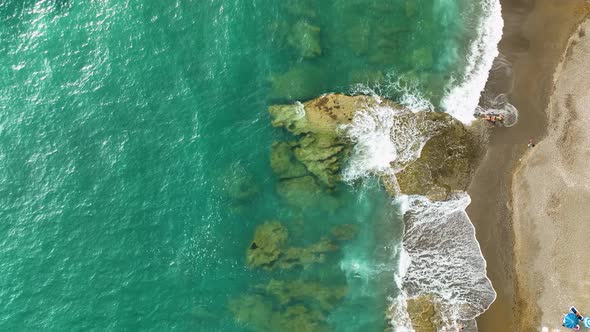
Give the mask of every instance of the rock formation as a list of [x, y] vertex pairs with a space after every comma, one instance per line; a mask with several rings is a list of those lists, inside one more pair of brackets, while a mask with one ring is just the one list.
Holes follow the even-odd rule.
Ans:
[[[289, 142], [276, 142], [273, 146], [271, 157], [271, 165], [281, 180], [279, 192], [287, 197], [292, 188], [302, 190], [314, 196], [326, 188], [333, 188], [340, 181], [343, 164], [349, 155], [354, 144], [343, 129], [351, 125], [357, 112], [366, 112], [377, 107], [389, 107], [395, 115], [394, 123], [391, 128], [390, 138], [402, 156], [407, 156], [392, 163], [401, 193], [425, 195], [432, 199], [446, 199], [452, 192], [465, 190], [469, 182], [480, 151], [478, 144], [478, 137], [461, 123], [445, 113], [433, 112], [428, 111], [413, 113], [389, 101], [368, 96], [348, 96], [340, 94], [328, 94], [302, 104], [276, 105], [269, 108], [273, 126], [284, 128], [293, 134], [297, 140]], [[397, 194], [397, 186], [389, 187], [391, 195]], [[391, 184], [396, 182], [384, 178], [384, 182]], [[407, 140], [412, 140], [415, 144], [411, 146]]]
[[255, 232], [254, 237], [247, 251], [246, 260], [248, 266], [252, 268], [262, 268], [266, 270], [281, 269], [289, 269], [297, 267], [301, 267], [305, 268], [313, 264], [324, 262], [326, 258], [326, 254], [340, 249], [333, 241], [328, 238], [323, 238], [319, 241], [307, 247], [289, 247], [285, 244], [288, 238], [288, 231], [279, 221], [271, 221], [258, 226]]

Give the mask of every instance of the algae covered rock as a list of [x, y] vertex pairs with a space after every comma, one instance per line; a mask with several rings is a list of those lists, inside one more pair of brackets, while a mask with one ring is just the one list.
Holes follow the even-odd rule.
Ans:
[[247, 250], [246, 260], [247, 264], [250, 268], [262, 268], [266, 270], [279, 269], [289, 269], [297, 267], [306, 268], [312, 264], [325, 262], [326, 257], [326, 253], [337, 251], [340, 248], [328, 238], [323, 238], [319, 241], [307, 247], [288, 247], [286, 243], [288, 239], [288, 231], [279, 221], [271, 221], [258, 226], [255, 232], [254, 237]]
[[257, 331], [291, 331], [295, 332], [304, 331], [314, 332], [331, 331], [325, 321], [327, 315], [345, 296], [348, 289], [344, 286], [328, 287], [315, 282], [302, 280], [288, 281], [272, 279], [267, 285], [260, 285], [256, 287], [256, 294], [247, 294], [230, 301], [229, 307], [238, 321], [249, 325]]
[[253, 295], [249, 294], [230, 301], [229, 306], [237, 321], [248, 325], [255, 331], [265, 332], [274, 331], [297, 332], [319, 332], [330, 331], [321, 312], [312, 310], [301, 304], [293, 305], [287, 307], [283, 310], [275, 309], [272, 301], [260, 295]]
[[307, 135], [300, 140], [294, 151], [294, 155], [307, 169], [311, 173], [321, 182], [327, 186], [332, 187], [340, 180], [339, 176], [342, 158], [346, 153], [345, 146], [336, 137], [327, 135]]
[[324, 238], [318, 242], [310, 246], [301, 248], [299, 247], [292, 247], [285, 250], [283, 255], [277, 263], [277, 267], [283, 269], [290, 269], [296, 267], [301, 267], [305, 268], [316, 263], [323, 263], [326, 258], [326, 253], [337, 251], [339, 247], [328, 239]]
[[[435, 200], [445, 199], [452, 192], [465, 190], [469, 182], [479, 155], [479, 138], [461, 123], [445, 113], [425, 111], [413, 113], [387, 100], [366, 96], [349, 96], [338, 94], [328, 94], [301, 104], [271, 106], [269, 110], [274, 126], [284, 128], [296, 136], [297, 140], [289, 143], [290, 152], [284, 144], [276, 148], [282, 152], [283, 158], [274, 157], [273, 167], [282, 178], [288, 178], [279, 174], [295, 174], [301, 176], [283, 181], [279, 184], [279, 193], [290, 201], [299, 205], [312, 204], [315, 197], [328, 189], [334, 188], [341, 178], [343, 164], [349, 157], [358, 155], [355, 144], [358, 138], [353, 130], [359, 120], [364, 131], [374, 125], [376, 130], [389, 129], [389, 138], [396, 156], [389, 166], [396, 173], [396, 179], [392, 179], [389, 174], [384, 174], [386, 187], [393, 196], [399, 193], [426, 195]], [[304, 175], [302, 165], [308, 171]], [[307, 194], [300, 196], [301, 191]]]
[[305, 20], [300, 20], [292, 27], [291, 32], [288, 38], [288, 43], [299, 52], [301, 56], [308, 58], [319, 56], [322, 52], [320, 38], [320, 28], [309, 23]]
[[271, 167], [275, 173], [282, 179], [295, 178], [305, 176], [308, 172], [305, 166], [299, 161], [295, 157], [292, 144], [287, 142], [276, 142], [272, 144], [271, 153]]
[[263, 289], [269, 294], [271, 294], [277, 299], [279, 304], [283, 306], [303, 302], [309, 303], [312, 308], [327, 312], [330, 310], [344, 298], [347, 292], [347, 286], [333, 287], [328, 287], [316, 282], [310, 282], [302, 280], [286, 281], [272, 279]]
[[271, 116], [271, 123], [273, 127], [282, 127], [288, 129], [292, 134], [298, 135], [309, 132], [311, 130], [307, 126], [307, 120], [305, 119], [306, 113], [303, 103], [297, 102], [296, 103], [287, 105], [271, 105], [268, 110]]
[[323, 190], [313, 177], [309, 175], [299, 177], [280, 180], [277, 186], [277, 192], [286, 202], [295, 207], [304, 208], [314, 206], [323, 194]]
[[436, 332], [437, 328], [435, 324], [437, 313], [435, 310], [435, 304], [430, 296], [421, 296], [414, 298], [407, 300], [407, 310], [410, 317], [412, 326], [415, 332]]
[[359, 229], [358, 225], [352, 224], [344, 224], [336, 226], [335, 226], [330, 229], [331, 233], [337, 240], [342, 241], [347, 241], [353, 239], [358, 233]]
[[273, 98], [278, 98], [292, 100], [305, 100], [313, 97], [321, 90], [324, 72], [320, 67], [314, 64], [306, 63], [301, 63], [291, 68], [287, 71], [283, 73], [271, 75], [270, 80], [269, 78], [272, 87], [270, 95]]
[[[313, 178], [306, 178], [296, 181], [292, 181], [280, 184], [279, 192], [284, 196], [293, 198], [288, 189], [295, 189], [295, 185], [314, 189], [308, 192], [315, 191], [315, 185], [322, 185], [332, 189], [340, 179], [340, 173], [343, 161], [349, 153], [351, 144], [339, 129], [343, 125], [350, 124], [355, 112], [363, 107], [373, 105], [377, 102], [366, 96], [348, 96], [340, 94], [328, 94], [304, 103], [296, 103], [292, 105], [275, 105], [268, 108], [272, 119], [272, 125], [276, 127], [282, 127], [297, 136], [298, 140], [290, 144], [292, 154], [306, 169]], [[271, 160], [278, 175], [300, 173], [300, 169], [286, 170], [287, 166], [294, 167], [293, 163], [279, 162], [288, 160], [287, 155], [291, 156], [291, 152], [287, 151], [284, 144], [276, 148], [273, 153], [281, 153], [283, 157], [272, 156]], [[284, 168], [278, 167], [280, 163]]]
[[472, 174], [480, 155], [480, 150], [478, 137], [457, 120], [452, 119], [446, 122], [445, 126], [437, 130], [437, 134], [426, 143], [421, 152], [420, 158], [396, 175], [402, 193], [425, 195], [435, 200], [444, 200], [452, 193], [458, 191], [465, 191], [470, 182]]
[[295, 135], [300, 135], [304, 133], [322, 134], [334, 136], [340, 136], [337, 131], [339, 126], [345, 124], [350, 124], [356, 111], [365, 107], [369, 107], [378, 103], [368, 96], [349, 96], [341, 94], [328, 94], [304, 103], [297, 103], [290, 105], [274, 105], [269, 108], [273, 126], [285, 128]]
[[247, 253], [247, 265], [253, 268], [260, 267], [270, 269], [279, 258], [283, 247], [288, 236], [288, 232], [280, 222], [276, 221], [261, 224], [255, 231], [254, 238], [249, 247]]

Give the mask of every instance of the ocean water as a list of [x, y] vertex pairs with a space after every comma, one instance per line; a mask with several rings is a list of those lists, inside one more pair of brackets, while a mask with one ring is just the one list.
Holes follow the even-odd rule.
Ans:
[[[392, 160], [391, 147], [403, 146], [403, 140], [384, 145], [379, 134], [365, 138], [367, 150], [348, 162], [351, 179], [305, 210], [285, 202], [277, 192], [277, 181], [269, 163], [272, 142], [291, 138], [288, 134], [269, 125], [268, 105], [308, 100], [327, 92], [378, 93], [416, 110], [427, 109], [449, 112], [464, 122], [470, 122], [496, 51], [501, 25], [498, 1], [440, 0], [398, 0], [278, 1], [210, 0], [144, 1], [0, 0], [0, 224], [0, 331], [150, 330], [157, 331], [235, 331], [298, 330], [309, 316], [319, 323], [312, 330], [381, 331], [389, 324], [401, 331], [410, 327], [403, 312], [389, 323], [384, 313], [394, 301], [425, 292], [436, 293], [448, 300], [450, 320], [467, 320], [483, 312], [492, 299], [484, 275], [477, 287], [451, 284], [443, 270], [454, 267], [434, 265], [436, 281], [415, 273], [429, 255], [421, 255], [420, 242], [411, 241], [402, 216], [410, 209], [415, 217], [428, 210], [419, 197], [392, 201], [370, 173]], [[257, 227], [272, 220], [279, 220], [289, 232], [289, 245], [302, 248], [319, 242], [337, 225], [354, 225], [358, 235], [339, 244], [339, 249], [326, 254], [325, 262], [281, 270], [250, 269], [245, 257]], [[432, 247], [428, 250], [471, 254], [462, 264], [472, 265], [478, 278], [486, 271], [468, 219], [463, 212], [469, 198], [457, 197], [459, 203], [441, 206], [443, 217], [419, 220], [436, 222], [451, 213], [464, 233], [463, 246], [456, 251]], [[319, 285], [329, 293], [336, 288], [347, 289], [344, 296], [324, 307], [308, 296], [284, 304], [264, 290], [273, 281]], [[272, 309], [252, 306], [238, 318], [230, 303], [248, 303], [243, 296], [256, 296]], [[450, 303], [474, 309], [467, 312], [453, 311]], [[287, 315], [292, 308], [309, 312]]]

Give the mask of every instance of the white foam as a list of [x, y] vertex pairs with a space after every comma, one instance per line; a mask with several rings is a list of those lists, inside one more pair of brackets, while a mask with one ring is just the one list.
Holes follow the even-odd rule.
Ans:
[[[464, 210], [471, 201], [467, 193], [461, 193], [446, 201], [432, 201], [422, 196], [408, 196], [409, 208], [405, 215], [405, 228], [403, 243], [403, 251], [409, 258], [400, 257], [400, 276], [403, 274], [400, 296], [406, 299], [395, 299], [394, 304], [412, 298], [424, 295], [431, 295], [442, 315], [442, 329], [446, 331], [458, 331], [458, 321], [471, 321], [486, 310], [496, 298], [496, 294], [486, 274], [486, 264], [475, 236], [475, 230]], [[406, 326], [405, 320], [395, 309], [392, 315], [393, 326]], [[407, 264], [408, 260], [411, 264], [403, 271], [401, 264]], [[401, 317], [401, 321], [396, 321], [396, 316]]]
[[295, 103], [296, 108], [295, 109], [295, 114], [296, 118], [294, 119], [300, 119], [306, 116], [304, 105], [301, 102], [297, 101]]
[[356, 113], [351, 124], [343, 127], [347, 135], [353, 140], [354, 144], [351, 158], [348, 165], [343, 172], [343, 179], [346, 181], [351, 181], [370, 174], [381, 174], [390, 170], [390, 163], [396, 160], [398, 156], [398, 152], [394, 143], [390, 137], [391, 128], [394, 126], [394, 120], [395, 110], [389, 107], [383, 106], [373, 107]]
[[424, 96], [420, 89], [418, 81], [413, 80], [407, 75], [402, 74], [398, 75], [394, 72], [389, 72], [384, 82], [374, 84], [371, 86], [360, 84], [355, 85], [351, 90], [351, 94], [361, 94], [370, 95], [375, 97], [382, 96], [390, 97], [394, 96], [397, 103], [405, 107], [409, 110], [415, 113], [421, 111], [434, 111], [434, 106], [429, 99]]
[[356, 112], [350, 125], [345, 125], [340, 128], [354, 144], [351, 156], [347, 165], [343, 171], [343, 181], [352, 181], [370, 175], [392, 175], [400, 171], [408, 164], [419, 158], [422, 149], [430, 137], [432, 130], [427, 126], [436, 126], [432, 123], [418, 120], [406, 109], [396, 109], [384, 103], [377, 106], [367, 107]]
[[499, 0], [485, 0], [482, 4], [481, 20], [478, 25], [477, 30], [477, 36], [470, 46], [464, 75], [457, 85], [451, 87], [449, 92], [442, 98], [441, 105], [445, 111], [463, 123], [469, 124], [475, 119], [473, 115], [479, 102], [481, 92], [484, 88], [491, 68], [494, 60], [499, 53], [497, 46], [502, 37], [503, 21], [501, 13], [501, 6]]

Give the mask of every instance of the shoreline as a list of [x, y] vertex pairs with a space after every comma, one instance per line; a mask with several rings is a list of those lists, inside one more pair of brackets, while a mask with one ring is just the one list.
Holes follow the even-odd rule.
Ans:
[[562, 59], [567, 42], [583, 16], [579, 7], [585, 4], [580, 0], [564, 0], [557, 4], [551, 0], [526, 1], [512, 0], [502, 0], [502, 13], [505, 23], [503, 36], [499, 46], [500, 55], [497, 60], [505, 64], [498, 69], [492, 70], [486, 89], [496, 94], [499, 90], [507, 94], [511, 103], [519, 110], [519, 121], [513, 128], [496, 128], [491, 132], [485, 154], [477, 169], [468, 191], [473, 200], [467, 212], [475, 227], [478, 240], [487, 263], [487, 272], [497, 293], [496, 302], [483, 314], [477, 318], [479, 331], [519, 331], [516, 318], [522, 311], [533, 312], [528, 304], [517, 273], [514, 254], [517, 244], [514, 234], [511, 203], [512, 175], [519, 160], [526, 151], [529, 137], [537, 141], [547, 133], [547, 118], [545, 112], [553, 87], [553, 78], [555, 70]]
[[579, 291], [580, 286], [585, 286], [590, 275], [589, 269], [578, 263], [576, 252], [586, 252], [590, 249], [584, 236], [590, 231], [590, 224], [587, 217], [590, 213], [587, 203], [590, 198], [590, 171], [587, 166], [588, 146], [590, 138], [585, 132], [585, 126], [590, 120], [590, 116], [582, 110], [590, 107], [590, 94], [584, 89], [590, 85], [590, 62], [587, 57], [590, 52], [590, 38], [586, 33], [590, 28], [590, 21], [586, 19], [580, 24], [569, 40], [563, 59], [555, 72], [554, 89], [547, 110], [551, 126], [545, 139], [524, 157], [513, 175], [514, 226], [517, 243], [515, 250], [518, 281], [524, 294], [529, 298], [524, 315], [538, 322], [522, 326], [530, 329], [543, 327], [552, 330], [561, 327], [561, 318], [570, 306], [587, 307], [590, 303], [590, 298]]

